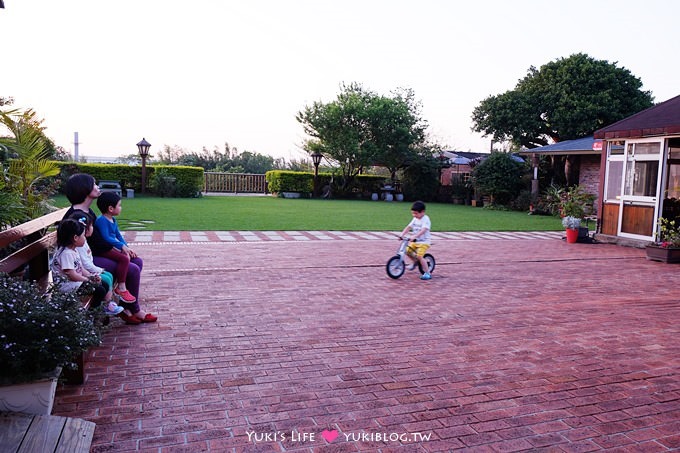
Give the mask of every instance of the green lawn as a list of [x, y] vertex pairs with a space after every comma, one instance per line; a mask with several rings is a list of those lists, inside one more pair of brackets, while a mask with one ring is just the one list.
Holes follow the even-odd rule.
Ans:
[[[197, 231], [255, 230], [276, 230], [397, 231], [402, 229], [411, 219], [410, 203], [337, 200], [288, 199], [269, 197], [214, 196], [192, 199], [138, 197], [130, 199], [123, 198], [123, 208], [119, 220], [122, 230]], [[519, 212], [496, 211], [452, 204], [427, 203], [427, 213], [432, 221], [434, 231], [528, 231], [563, 230], [560, 220], [554, 217], [532, 216]], [[65, 197], [58, 196], [54, 202], [61, 207], [69, 205]], [[98, 208], [92, 207], [99, 214]]]

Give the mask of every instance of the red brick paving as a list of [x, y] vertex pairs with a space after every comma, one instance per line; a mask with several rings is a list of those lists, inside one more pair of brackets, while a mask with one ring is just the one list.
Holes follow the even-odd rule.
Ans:
[[[102, 346], [88, 352], [85, 385], [59, 387], [53, 414], [84, 418], [97, 424], [92, 451], [190, 452], [201, 451], [237, 452], [474, 451], [668, 451], [680, 449], [680, 289], [677, 266], [646, 261], [642, 250], [607, 245], [567, 244], [558, 240], [439, 240], [432, 249], [438, 263], [431, 282], [421, 282], [413, 272], [393, 281], [385, 275], [384, 264], [398, 244], [388, 240], [284, 242], [152, 243], [135, 246], [145, 260], [143, 302], [159, 319], [158, 323], [130, 327], [114, 320]], [[324, 430], [339, 434], [331, 443], [322, 438]], [[429, 440], [414, 440], [417, 435], [429, 436]]]

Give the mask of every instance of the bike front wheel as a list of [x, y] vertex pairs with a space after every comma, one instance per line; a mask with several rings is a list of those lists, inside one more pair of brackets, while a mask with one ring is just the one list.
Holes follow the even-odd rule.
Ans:
[[[435, 267], [436, 264], [435, 259], [431, 254], [425, 254], [424, 257], [425, 260], [428, 264], [428, 272], [431, 273], [434, 271]], [[423, 274], [425, 273], [422, 266], [421, 265], [418, 261], [418, 265], [420, 273]]]
[[388, 276], [393, 279], [397, 279], [401, 277], [405, 270], [405, 266], [404, 262], [398, 254], [389, 259], [386, 265], [386, 271]]

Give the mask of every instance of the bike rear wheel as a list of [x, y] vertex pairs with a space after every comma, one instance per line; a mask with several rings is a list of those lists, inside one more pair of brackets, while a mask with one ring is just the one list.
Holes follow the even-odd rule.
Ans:
[[401, 277], [405, 270], [405, 266], [404, 262], [398, 254], [389, 259], [386, 265], [386, 271], [388, 276], [393, 279], [397, 279]]
[[[429, 268], [428, 272], [431, 273], [434, 271], [435, 267], [436, 264], [435, 259], [430, 253], [424, 255], [424, 259], [428, 264], [428, 268]], [[425, 273], [419, 261], [418, 263], [418, 267], [421, 274]]]

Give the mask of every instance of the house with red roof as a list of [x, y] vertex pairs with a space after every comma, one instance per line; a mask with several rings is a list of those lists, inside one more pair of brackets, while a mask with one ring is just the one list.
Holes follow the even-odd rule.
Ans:
[[564, 163], [564, 172], [568, 179], [568, 185], [581, 185], [589, 193], [596, 195], [600, 192], [600, 176], [601, 166], [602, 140], [590, 136], [572, 140], [567, 140], [544, 146], [522, 151], [517, 153], [531, 159], [534, 170], [532, 182], [532, 194], [538, 196], [540, 192], [538, 181], [538, 169], [539, 165], [538, 156], [544, 156]]
[[657, 220], [661, 217], [672, 219], [680, 216], [680, 95], [594, 132], [594, 138], [602, 141], [598, 220], [598, 238], [618, 242], [630, 240], [639, 244], [654, 240], [658, 227]]

